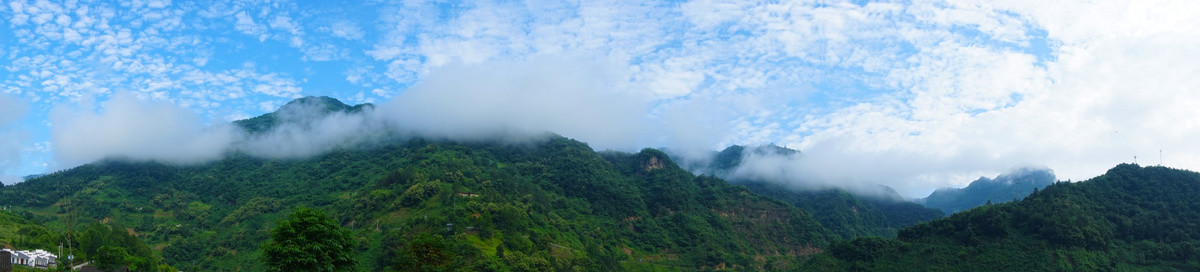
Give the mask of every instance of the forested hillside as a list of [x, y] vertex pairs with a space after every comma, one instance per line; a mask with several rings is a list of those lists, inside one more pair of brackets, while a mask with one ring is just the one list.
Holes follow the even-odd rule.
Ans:
[[746, 186], [752, 192], [777, 199], [812, 212], [815, 219], [841, 239], [849, 239], [866, 236], [895, 237], [899, 229], [942, 217], [943, 213], [935, 209], [931, 209], [916, 203], [897, 199], [857, 196], [841, 189], [807, 190], [797, 190], [774, 184], [763, 182], [744, 182], [738, 184]]
[[[83, 231], [87, 225], [123, 230], [145, 242], [168, 264], [187, 271], [262, 271], [260, 247], [279, 218], [300, 206], [326, 210], [354, 233], [358, 271], [410, 270], [416, 267], [434, 269], [541, 271], [556, 270], [740, 269], [753, 270], [780, 270], [793, 268], [826, 245], [833, 235], [804, 211], [709, 176], [696, 176], [680, 168], [664, 153], [649, 148], [636, 154], [594, 152], [587, 144], [549, 134], [541, 139], [519, 144], [488, 142], [467, 143], [400, 137], [370, 148], [343, 148], [313, 158], [291, 160], [265, 159], [239, 154], [201, 165], [179, 166], [114, 159], [81, 166], [0, 189], [0, 205], [9, 205], [37, 223], [61, 230]], [[250, 129], [269, 130], [269, 119], [256, 119]], [[80, 219], [74, 224], [65, 224], [72, 213]]]
[[832, 244], [827, 251], [806, 264], [806, 270], [820, 271], [1196, 271], [1200, 269], [1200, 204], [1195, 197], [1200, 194], [1200, 173], [1161, 167], [1141, 167], [1137, 165], [1122, 164], [1095, 178], [1077, 183], [1057, 183], [1016, 202], [987, 205], [901, 230], [897, 239], [865, 238]]
[[[58, 233], [32, 221], [26, 219], [21, 216], [6, 210], [0, 212], [0, 247], [8, 248], [27, 249], [51, 249], [56, 248], [61, 237]], [[24, 217], [29, 217], [29, 213]]]
[[788, 181], [751, 179], [733, 175], [749, 153], [760, 156], [801, 156], [799, 151], [773, 145], [750, 147], [734, 145], [714, 154], [705, 164], [687, 165], [690, 170], [722, 177], [734, 184], [743, 185], [752, 192], [777, 199], [807, 211], [811, 211], [815, 219], [841, 239], [869, 236], [895, 237], [898, 229], [942, 217], [943, 212], [905, 200], [891, 189], [881, 185], [881, 195], [857, 195], [839, 188], [799, 189], [795, 186], [788, 186]]

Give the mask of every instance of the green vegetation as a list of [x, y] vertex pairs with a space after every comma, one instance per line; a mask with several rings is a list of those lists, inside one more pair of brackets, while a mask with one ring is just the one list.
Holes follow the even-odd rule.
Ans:
[[[390, 138], [368, 148], [349, 145], [312, 158], [285, 160], [235, 154], [203, 165], [179, 166], [112, 159], [85, 165], [0, 188], [0, 206], [12, 207], [0, 213], [0, 242], [9, 247], [50, 249], [62, 244], [78, 258], [108, 270], [126, 266], [135, 271], [255, 271], [294, 271], [299, 266], [325, 271], [613, 271], [769, 270], [972, 271], [1118, 270], [1123, 271], [1200, 270], [1200, 201], [1200, 174], [1160, 167], [1118, 166], [1102, 176], [1081, 183], [1057, 183], [1016, 202], [986, 205], [936, 220], [942, 213], [913, 203], [859, 196], [840, 190], [803, 192], [761, 181], [739, 180], [735, 186], [717, 177], [731, 173], [749, 151], [794, 156], [798, 152], [773, 146], [750, 149], [735, 146], [714, 155], [714, 161], [703, 166], [709, 175], [692, 175], [659, 150], [647, 149], [637, 153], [595, 152], [584, 143], [553, 135], [526, 142], [457, 142], [417, 138]], [[370, 105], [349, 106], [328, 98], [304, 98], [285, 107], [323, 107], [322, 113], [362, 111]], [[275, 113], [237, 122], [249, 131], [260, 132], [300, 117]]]
[[752, 192], [777, 199], [813, 213], [813, 217], [825, 227], [836, 234], [842, 239], [870, 236], [887, 237], [895, 237], [899, 229], [939, 218], [944, 215], [941, 211], [903, 200], [887, 199], [876, 197], [856, 196], [844, 190], [836, 189], [805, 191], [790, 189], [783, 186], [762, 182], [747, 181], [739, 184], [745, 185]]
[[[60, 234], [41, 225], [21, 217], [11, 211], [0, 211], [0, 247], [22, 249], [43, 249], [47, 250], [56, 249], [61, 238]], [[23, 212], [27, 217], [31, 215], [27, 212]]]
[[1016, 202], [987, 205], [901, 230], [897, 239], [864, 238], [834, 243], [804, 266], [807, 270], [820, 271], [1085, 271], [1200, 271], [1200, 215], [1200, 203], [1194, 200], [1200, 192], [1200, 173], [1159, 167], [1140, 167], [1136, 165], [1122, 164], [1091, 180], [1075, 183], [1057, 183]]
[[[526, 271], [567, 270], [699, 270], [722, 269], [769, 270], [793, 269], [835, 237], [802, 210], [710, 176], [696, 176], [678, 167], [663, 153], [649, 148], [638, 153], [596, 153], [584, 143], [548, 134], [540, 139], [522, 143], [479, 142], [467, 143], [401, 137], [369, 148], [346, 147], [308, 159], [274, 160], [233, 153], [225, 159], [201, 165], [175, 166], [152, 162], [102, 161], [0, 188], [0, 205], [11, 205], [25, 214], [24, 219], [56, 229], [79, 228], [95, 222], [126, 226], [169, 264], [187, 271], [267, 271], [262, 248], [288, 212], [299, 205], [329, 212], [353, 237], [356, 271], [463, 270]], [[70, 199], [77, 209], [70, 213], [61, 208]], [[68, 223], [70, 214], [77, 214], [78, 223]], [[273, 123], [259, 119], [263, 130]], [[126, 247], [128, 255], [137, 250]], [[270, 122], [288, 121], [281, 117]]]
[[79, 260], [88, 261], [98, 268], [104, 271], [115, 271], [123, 267], [127, 267], [129, 271], [174, 271], [173, 267], [161, 263], [161, 258], [143, 241], [136, 236], [132, 229], [125, 228], [117, 224], [104, 224], [94, 221], [81, 231], [76, 245], [74, 245], [74, 252]]
[[353, 271], [355, 260], [353, 254], [356, 242], [348, 231], [344, 229], [322, 211], [308, 208], [300, 207], [294, 212], [288, 215], [286, 219], [277, 222], [277, 227], [271, 230], [271, 239], [262, 246], [264, 261], [269, 271]]

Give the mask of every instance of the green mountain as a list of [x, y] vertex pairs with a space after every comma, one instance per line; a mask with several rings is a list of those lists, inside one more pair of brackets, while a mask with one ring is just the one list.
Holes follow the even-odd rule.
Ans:
[[1122, 164], [1095, 178], [1077, 183], [1060, 182], [1035, 192], [1022, 200], [1007, 203], [987, 205], [901, 230], [897, 239], [865, 238], [835, 243], [804, 266], [806, 270], [819, 271], [1200, 271], [1200, 203], [1195, 197], [1200, 194], [1200, 173], [1161, 167], [1141, 167], [1137, 165]]
[[[307, 159], [267, 159], [232, 153], [222, 160], [191, 166], [117, 160], [96, 162], [0, 188], [0, 203], [26, 214], [24, 219], [61, 230], [81, 231], [85, 225], [122, 229], [148, 244], [166, 263], [186, 271], [263, 271], [260, 248], [279, 219], [301, 205], [326, 210], [355, 235], [358, 271], [408, 270], [416, 262], [435, 269], [491, 271], [606, 270], [781, 270], [795, 268], [807, 257], [820, 251], [833, 236], [805, 211], [710, 176], [696, 176], [676, 165], [666, 154], [650, 148], [635, 154], [614, 152], [596, 153], [584, 143], [553, 135], [526, 143], [456, 142], [400, 137], [371, 148], [345, 148]], [[267, 131], [284, 120], [279, 112], [237, 122], [251, 132]], [[330, 100], [330, 112], [363, 110], [363, 106], [348, 107]], [[65, 223], [68, 214], [77, 214], [79, 221], [73, 225]], [[77, 207], [76, 213], [66, 213], [66, 206]]]
[[1022, 168], [1000, 175], [993, 179], [982, 177], [970, 183], [966, 188], [945, 188], [937, 190], [921, 201], [927, 206], [939, 209], [949, 214], [970, 209], [990, 203], [1001, 203], [1021, 199], [1038, 189], [1051, 185], [1055, 182], [1055, 176], [1052, 170], [1035, 168]]
[[866, 236], [895, 237], [899, 229], [942, 217], [944, 213], [912, 202], [888, 198], [859, 196], [842, 189], [804, 190], [791, 189], [787, 187], [767, 182], [743, 182], [738, 184], [745, 186], [752, 192], [774, 198], [811, 212], [814, 218], [825, 227], [836, 234], [842, 239], [849, 239]]
[[779, 200], [811, 212], [814, 219], [842, 239], [869, 236], [896, 237], [898, 229], [942, 217], [943, 212], [905, 200], [891, 188], [880, 185], [878, 193], [871, 195], [855, 194], [840, 188], [812, 189], [799, 189], [795, 186], [786, 186], [786, 182], [744, 178], [733, 175], [748, 155], [763, 156], [798, 156], [802, 154], [798, 151], [774, 145], [751, 147], [735, 145], [713, 154], [711, 158], [700, 163], [686, 164], [692, 171], [709, 174], [724, 178], [735, 184], [744, 186], [752, 192]]

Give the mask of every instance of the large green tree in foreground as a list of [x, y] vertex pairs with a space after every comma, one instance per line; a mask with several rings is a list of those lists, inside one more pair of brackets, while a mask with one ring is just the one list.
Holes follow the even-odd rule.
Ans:
[[351, 234], [336, 223], [325, 212], [316, 209], [299, 207], [285, 219], [279, 221], [277, 227], [271, 230], [271, 239], [263, 245], [264, 259], [269, 271], [349, 271], [354, 269], [355, 261], [353, 257], [355, 244]]

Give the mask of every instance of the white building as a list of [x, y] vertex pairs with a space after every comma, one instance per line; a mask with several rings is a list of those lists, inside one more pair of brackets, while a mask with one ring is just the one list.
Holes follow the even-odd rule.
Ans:
[[10, 253], [11, 259], [11, 264], [18, 265], [27, 265], [30, 261], [29, 256], [19, 251], [15, 251], [8, 249], [2, 249], [2, 250]]
[[41, 249], [38, 249], [33, 251], [25, 251], [26, 255], [30, 256], [32, 260], [32, 264], [30, 266], [42, 267], [46, 267], [56, 263], [57, 256], [49, 252]]
[[34, 267], [47, 267], [55, 264], [57, 259], [56, 255], [44, 250], [39, 249], [31, 251], [25, 250], [18, 250], [14, 251], [9, 249], [0, 249], [1, 250], [9, 252], [12, 256], [11, 261], [12, 264], [29, 266]]

